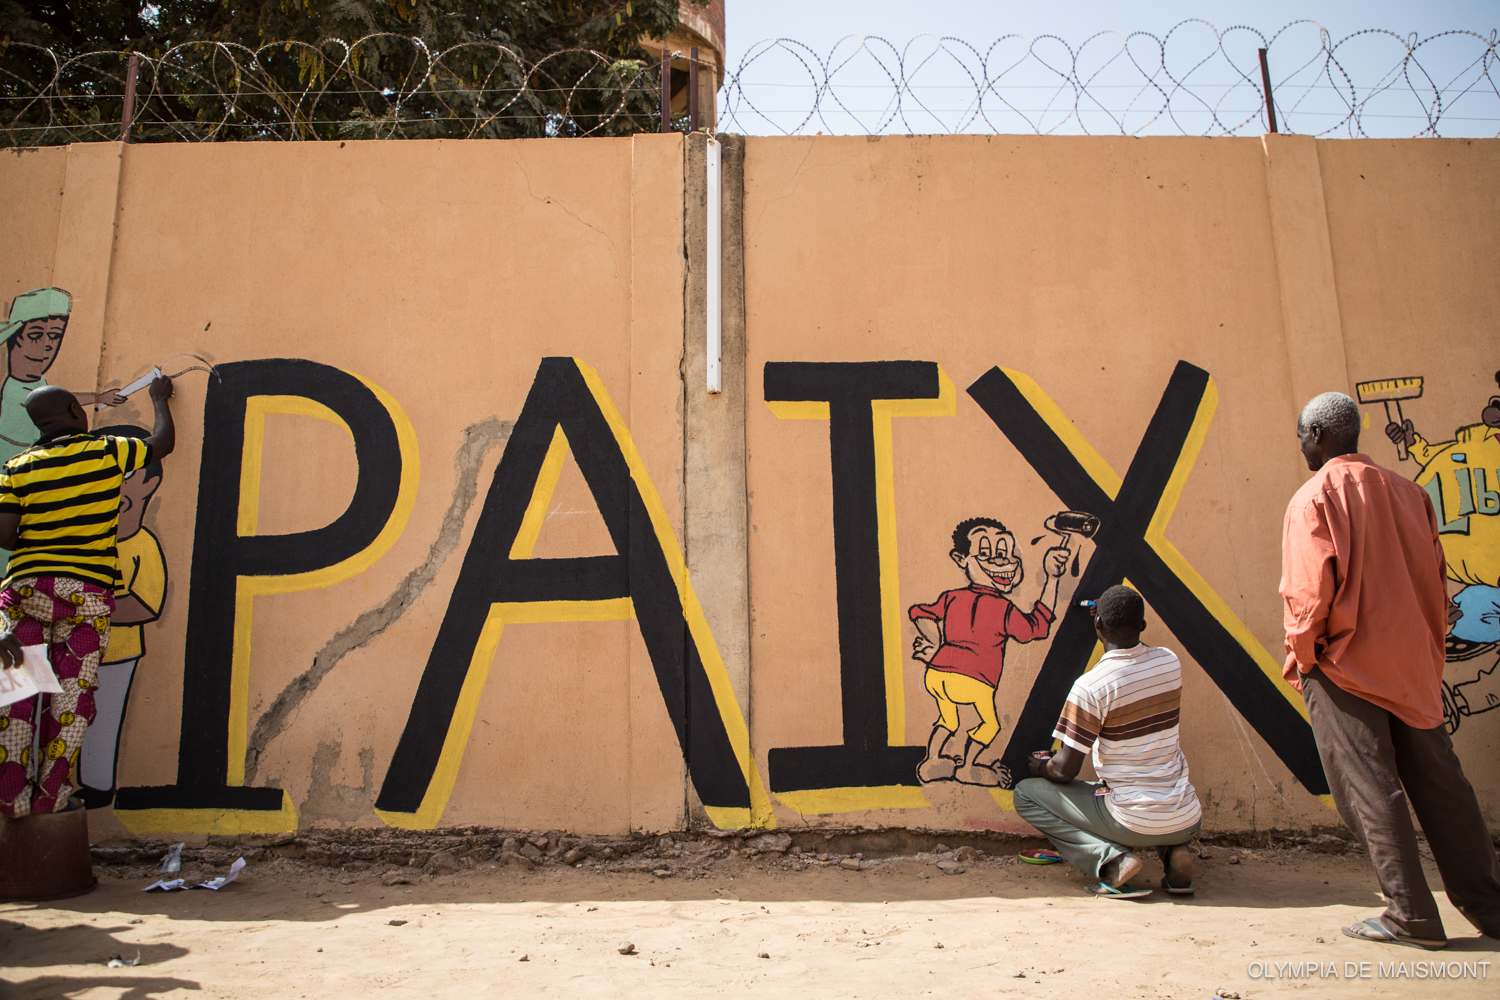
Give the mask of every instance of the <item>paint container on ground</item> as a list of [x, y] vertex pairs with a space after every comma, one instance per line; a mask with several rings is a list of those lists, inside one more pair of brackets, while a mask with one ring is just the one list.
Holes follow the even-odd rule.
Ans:
[[44, 901], [82, 895], [98, 886], [92, 870], [86, 811], [79, 800], [75, 799], [76, 807], [60, 813], [40, 814], [0, 821], [0, 901]]

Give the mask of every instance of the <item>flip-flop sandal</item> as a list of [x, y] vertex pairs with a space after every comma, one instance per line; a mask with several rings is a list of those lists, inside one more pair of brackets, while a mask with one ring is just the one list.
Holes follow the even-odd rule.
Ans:
[[1062, 855], [1058, 852], [1046, 849], [1030, 849], [1019, 852], [1018, 857], [1024, 862], [1036, 865], [1048, 865], [1058, 863], [1063, 860]]
[[1170, 894], [1183, 895], [1190, 895], [1194, 894], [1194, 884], [1190, 882], [1183, 886], [1175, 886], [1170, 883], [1169, 877], [1165, 872], [1160, 883], [1163, 890]]
[[1124, 884], [1119, 887], [1113, 887], [1102, 881], [1086, 887], [1086, 891], [1093, 895], [1105, 898], [1137, 898], [1150, 895], [1153, 890], [1145, 889], [1136, 889], [1128, 884]]
[[1380, 943], [1389, 943], [1406, 945], [1429, 950], [1440, 950], [1447, 947], [1448, 941], [1441, 939], [1425, 939], [1396, 934], [1383, 925], [1379, 920], [1371, 918], [1363, 920], [1342, 928], [1344, 934], [1353, 938]]

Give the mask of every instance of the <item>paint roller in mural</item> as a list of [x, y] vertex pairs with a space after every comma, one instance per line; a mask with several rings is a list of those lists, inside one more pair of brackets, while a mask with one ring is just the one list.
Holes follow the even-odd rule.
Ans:
[[[770, 748], [768, 782], [782, 801], [806, 811], [922, 806], [926, 802], [902, 790], [947, 774], [942, 752], [955, 726], [944, 726], [945, 702], [985, 706], [978, 735], [990, 736], [994, 689], [937, 694], [941, 714], [928, 747], [906, 746], [896, 719], [902, 674], [889, 666], [893, 637], [899, 637], [890, 417], [953, 415], [952, 385], [933, 362], [891, 361], [850, 363], [770, 362], [764, 368], [764, 399], [778, 417], [829, 421], [844, 743], [836, 746]], [[1218, 398], [1209, 372], [1180, 361], [1124, 477], [1117, 474], [1034, 380], [1020, 373], [996, 367], [969, 386], [968, 393], [1070, 511], [1050, 519], [1047, 527], [1065, 537], [1091, 537], [1096, 546], [1076, 587], [1076, 596], [1092, 598], [1128, 577], [1187, 650], [1308, 791], [1321, 796], [1328, 792], [1301, 698], [1288, 688], [1276, 661], [1166, 537], [1166, 528], [1206, 435]], [[1046, 599], [1004, 627], [987, 628], [984, 640], [998, 653], [998, 641], [1051, 639], [1045, 658], [993, 773], [1004, 788], [1012, 775], [1025, 774], [1028, 753], [1051, 744], [1052, 729], [1074, 680], [1084, 672], [1097, 639], [1087, 613], [1071, 605], [1056, 620]], [[990, 559], [979, 568], [992, 582], [1020, 580], [1013, 539], [991, 518], [968, 524], [949, 557], [961, 565], [975, 555], [976, 534], [988, 539]], [[1052, 600], [1067, 557], [1062, 544], [1043, 555], [1044, 597]], [[922, 625], [913, 649], [922, 660], [941, 651], [942, 626]], [[990, 782], [971, 738], [953, 773]], [[917, 619], [942, 620], [948, 609], [943, 600], [911, 610]]]
[[[1387, 404], [1386, 434], [1397, 447], [1400, 461], [1409, 457], [1421, 467], [1413, 479], [1428, 491], [1439, 519], [1439, 536], [1446, 559], [1449, 579], [1461, 587], [1450, 601], [1444, 684], [1445, 728], [1455, 733], [1464, 719], [1500, 708], [1500, 395], [1494, 395], [1481, 407], [1479, 422], [1457, 428], [1451, 441], [1431, 443], [1399, 409], [1392, 415]], [[1420, 398], [1424, 379], [1410, 377], [1357, 383], [1356, 392], [1361, 404]]]

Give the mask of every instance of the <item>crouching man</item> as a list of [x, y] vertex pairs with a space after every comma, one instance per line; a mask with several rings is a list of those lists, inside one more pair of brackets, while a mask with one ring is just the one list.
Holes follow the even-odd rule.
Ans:
[[[1063, 743], [1057, 752], [1039, 751], [1029, 758], [1031, 777], [1015, 786], [1013, 803], [1018, 814], [1050, 839], [1065, 859], [1098, 881], [1087, 890], [1094, 895], [1121, 898], [1144, 896], [1150, 891], [1130, 886], [1144, 866], [1135, 849], [1156, 847], [1165, 867], [1162, 888], [1175, 895], [1192, 893], [1192, 856], [1186, 844], [1201, 826], [1202, 813], [1179, 742], [1181, 666], [1172, 651], [1142, 644], [1139, 637], [1145, 626], [1144, 603], [1139, 593], [1123, 585], [1107, 589], [1091, 609], [1096, 631], [1105, 651], [1096, 667], [1075, 681], [1053, 735]], [[1091, 751], [1099, 782], [1075, 781], [1086, 754]]]

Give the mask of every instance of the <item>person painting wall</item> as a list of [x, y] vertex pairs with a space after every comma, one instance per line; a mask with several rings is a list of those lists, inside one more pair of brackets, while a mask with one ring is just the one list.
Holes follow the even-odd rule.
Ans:
[[124, 477], [166, 457], [175, 448], [175, 429], [170, 412], [171, 380], [158, 377], [150, 388], [156, 416], [153, 434], [144, 440], [89, 433], [87, 416], [76, 396], [59, 387], [40, 387], [28, 395], [25, 407], [39, 434], [36, 444], [5, 464], [0, 475], [0, 541], [14, 549], [0, 595], [0, 669], [20, 667], [25, 647], [43, 645], [61, 691], [40, 694], [0, 707], [0, 815], [10, 820], [31, 814], [65, 811], [83, 805], [74, 798], [82, 740], [94, 718], [99, 665], [109, 641], [118, 571], [116, 537]]

